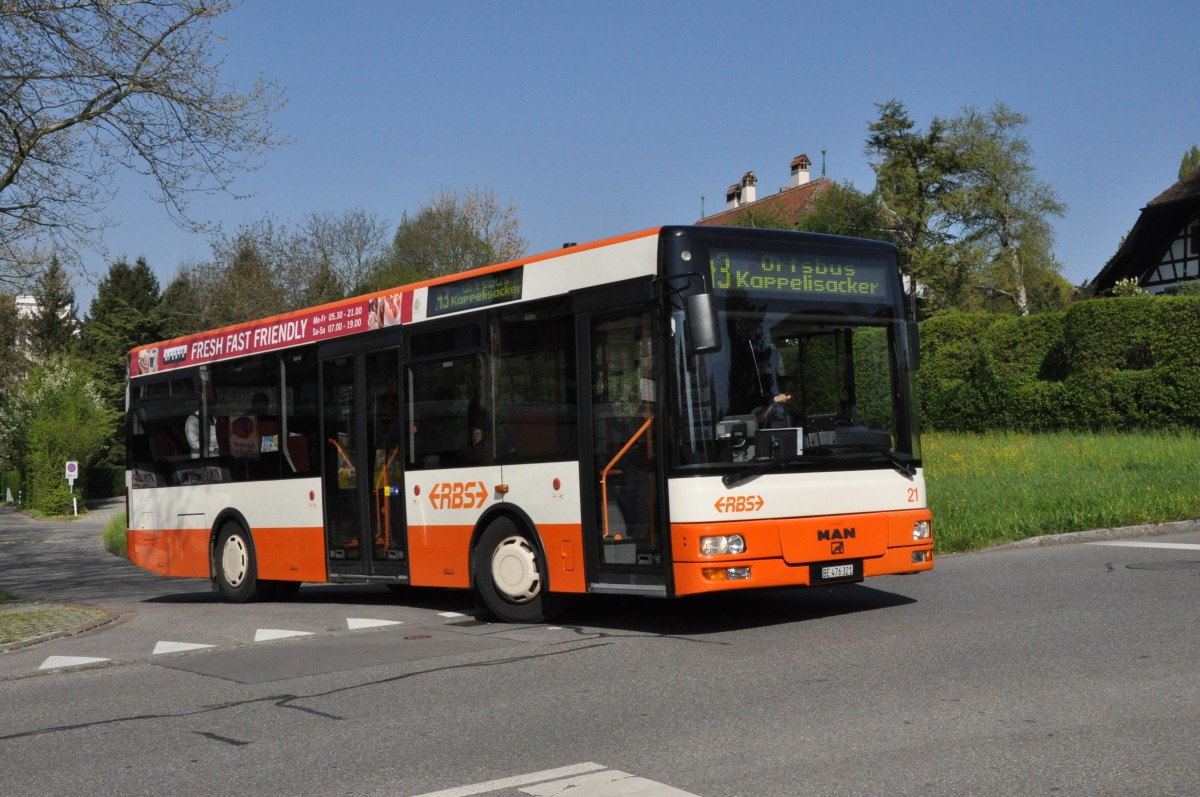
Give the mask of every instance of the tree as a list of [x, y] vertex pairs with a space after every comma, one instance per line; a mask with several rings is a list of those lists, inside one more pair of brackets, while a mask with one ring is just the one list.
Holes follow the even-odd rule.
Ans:
[[928, 282], [935, 264], [927, 255], [953, 238], [946, 208], [947, 199], [957, 188], [956, 178], [959, 171], [955, 150], [947, 140], [947, 121], [934, 117], [925, 133], [918, 130], [900, 101], [894, 100], [877, 105], [880, 117], [868, 126], [867, 155], [875, 159], [871, 165], [876, 174], [876, 189], [885, 206], [895, 219], [893, 240], [901, 250], [901, 268], [918, 284]]
[[112, 262], [108, 273], [97, 286], [97, 292], [81, 328], [81, 350], [107, 383], [105, 392], [111, 395], [123, 394], [124, 380], [128, 371], [127, 353], [134, 347], [159, 340], [162, 335], [162, 321], [159, 311], [161, 296], [158, 280], [144, 258], [138, 258], [132, 267], [124, 257]]
[[113, 194], [112, 177], [120, 168], [149, 176], [173, 220], [186, 227], [200, 227], [187, 213], [188, 199], [198, 193], [228, 192], [237, 173], [259, 167], [263, 155], [283, 144], [270, 123], [270, 115], [284, 104], [281, 90], [260, 78], [244, 93], [220, 80], [222, 61], [215, 57], [213, 22], [232, 7], [231, 0], [45, 0], [6, 0], [0, 4], [0, 277], [27, 261], [26, 249], [47, 240], [65, 254], [97, 243], [105, 222], [99, 212]]
[[212, 259], [186, 265], [164, 291], [162, 313], [168, 338], [334, 301], [357, 292], [388, 251], [387, 223], [360, 208], [343, 213], [310, 213], [299, 226], [291, 226], [268, 217], [239, 226], [231, 235], [218, 228], [211, 241]]
[[726, 222], [729, 226], [750, 228], [769, 229], [796, 229], [796, 225], [784, 214], [767, 209], [755, 208], [747, 208], [734, 216]]
[[1065, 208], [1051, 187], [1038, 179], [1032, 163], [1032, 149], [1023, 132], [1028, 119], [999, 102], [985, 113], [969, 107], [953, 118], [934, 118], [924, 132], [918, 129], [899, 101], [878, 104], [879, 118], [870, 124], [866, 148], [877, 176], [877, 192], [893, 218], [902, 266], [920, 296], [920, 310], [927, 315], [951, 310], [1004, 309], [1025, 315], [1036, 309], [1060, 306], [1065, 300], [1059, 265], [1052, 253], [1054, 237], [1050, 217], [1063, 215]]
[[1200, 169], [1200, 149], [1194, 143], [1189, 151], [1186, 152], [1182, 159], [1178, 174], [1179, 179], [1181, 180], [1189, 176], [1198, 169]]
[[37, 511], [63, 515], [69, 506], [68, 486], [62, 474], [65, 461], [90, 461], [106, 440], [114, 420], [114, 412], [108, 408], [95, 384], [72, 358], [57, 355], [32, 368], [16, 393], [7, 397], [0, 411], [0, 439], [22, 471], [27, 505]]
[[359, 292], [372, 269], [378, 266], [388, 252], [388, 222], [360, 207], [342, 213], [314, 212], [305, 217], [294, 237], [292, 261], [304, 265], [306, 274], [295, 274], [308, 286], [304, 307], [342, 298]]
[[867, 194], [858, 191], [851, 182], [833, 185], [816, 199], [810, 211], [801, 216], [797, 224], [798, 230], [895, 242], [897, 238], [896, 218], [887, 208], [877, 191]]
[[101, 281], [81, 329], [80, 349], [96, 373], [97, 386], [116, 419], [100, 461], [106, 467], [117, 468], [123, 465], [124, 455], [122, 415], [124, 411], [125, 381], [128, 374], [128, 352], [134, 347], [161, 339], [163, 323], [158, 309], [161, 299], [158, 280], [144, 258], [139, 258], [132, 267], [125, 258], [121, 258], [111, 264], [108, 273]]
[[158, 310], [162, 325], [162, 340], [171, 339], [203, 331], [210, 328], [206, 314], [207, 304], [194, 276], [198, 265], [185, 263], [164, 289]]
[[963, 242], [980, 247], [982, 255], [981, 286], [986, 293], [1010, 298], [1018, 315], [1029, 315], [1031, 308], [1029, 287], [1036, 273], [1057, 274], [1060, 268], [1052, 253], [1054, 236], [1049, 217], [1065, 215], [1066, 208], [1049, 185], [1039, 180], [1032, 159], [1032, 147], [1022, 132], [1029, 119], [999, 101], [985, 113], [969, 107], [949, 122], [947, 139], [959, 171], [956, 188], [944, 200], [949, 216], [960, 229]]
[[295, 303], [289, 301], [288, 292], [298, 290], [299, 286], [290, 286], [282, 279], [283, 269], [277, 257], [278, 246], [273, 227], [269, 223], [256, 229], [243, 228], [232, 238], [223, 239], [214, 245], [214, 260], [200, 268], [196, 274], [199, 291], [204, 298], [208, 328], [235, 324], [294, 309]]
[[0, 401], [14, 389], [25, 369], [26, 361], [21, 349], [22, 334], [21, 321], [18, 314], [15, 294], [0, 294]]
[[519, 223], [514, 203], [504, 204], [489, 190], [457, 193], [443, 189], [432, 196], [429, 203], [422, 205], [414, 217], [404, 214], [387, 256], [369, 276], [363, 287], [370, 290], [380, 290], [414, 281], [458, 272], [494, 263], [515, 259], [524, 255], [528, 244], [519, 234]]
[[75, 348], [78, 325], [75, 313], [75, 296], [69, 276], [55, 256], [38, 279], [33, 292], [36, 308], [32, 317], [27, 323], [27, 337], [30, 355], [35, 362], [45, 361], [54, 356], [70, 353]]

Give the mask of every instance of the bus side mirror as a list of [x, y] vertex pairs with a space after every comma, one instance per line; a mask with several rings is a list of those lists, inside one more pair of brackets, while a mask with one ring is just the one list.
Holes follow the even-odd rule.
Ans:
[[706, 292], [685, 296], [685, 312], [689, 349], [694, 354], [704, 354], [718, 352], [722, 347], [714, 300], [712, 294]]

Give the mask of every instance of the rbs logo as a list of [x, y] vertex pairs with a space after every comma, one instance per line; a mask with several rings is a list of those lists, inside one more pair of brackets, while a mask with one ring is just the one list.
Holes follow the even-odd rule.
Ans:
[[439, 483], [434, 486], [429, 494], [430, 502], [434, 510], [451, 509], [468, 509], [481, 508], [488, 497], [488, 492], [482, 481], [471, 482]]
[[713, 505], [719, 513], [739, 513], [756, 512], [762, 509], [765, 503], [762, 497], [758, 495], [734, 495], [720, 497]]

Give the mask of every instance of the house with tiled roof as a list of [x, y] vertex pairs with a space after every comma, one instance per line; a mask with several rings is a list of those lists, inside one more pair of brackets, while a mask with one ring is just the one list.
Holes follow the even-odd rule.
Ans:
[[1196, 170], [1176, 183], [1147, 204], [1116, 253], [1092, 281], [1091, 285], [1098, 295], [1110, 291], [1119, 280], [1134, 279], [1146, 293], [1171, 293], [1184, 283], [1200, 280], [1200, 170]]
[[800, 154], [790, 162], [790, 184], [783, 187], [777, 192], [759, 199], [757, 195], [757, 178], [752, 171], [747, 171], [740, 181], [731, 185], [726, 192], [726, 204], [723, 210], [698, 220], [697, 224], [710, 226], [735, 225], [745, 225], [757, 215], [767, 218], [779, 218], [794, 223], [811, 210], [816, 199], [834, 184], [823, 175], [815, 180], [810, 179], [811, 162], [806, 154]]

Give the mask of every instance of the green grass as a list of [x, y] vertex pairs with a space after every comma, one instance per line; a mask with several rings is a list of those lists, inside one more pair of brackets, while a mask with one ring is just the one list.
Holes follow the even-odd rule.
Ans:
[[1200, 518], [1200, 438], [1196, 434], [1159, 432], [1138, 434], [1072, 433], [1037, 434], [997, 433], [982, 435], [928, 433], [922, 436], [923, 458], [938, 550], [943, 553], [970, 550], [1038, 535]]
[[118, 557], [128, 558], [126, 535], [127, 517], [125, 512], [122, 512], [112, 518], [106, 525], [103, 532], [104, 548]]

